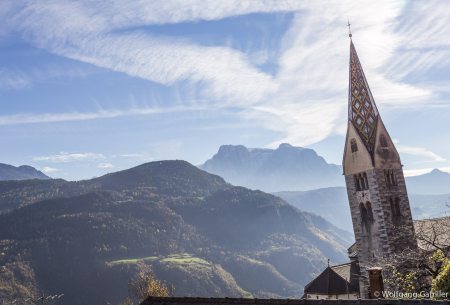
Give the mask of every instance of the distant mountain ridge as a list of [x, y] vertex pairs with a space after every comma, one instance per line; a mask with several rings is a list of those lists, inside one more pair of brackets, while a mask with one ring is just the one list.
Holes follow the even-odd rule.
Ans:
[[219, 175], [234, 185], [239, 185], [254, 189], [260, 189], [267, 192], [283, 191], [288, 190], [307, 190], [333, 186], [344, 186], [344, 180], [341, 166], [327, 163], [324, 158], [320, 156], [312, 149], [297, 147], [285, 143], [279, 145], [278, 149], [250, 149], [242, 145], [223, 145], [213, 157], [199, 167], [208, 172]]
[[0, 163], [0, 181], [11, 180], [20, 180], [37, 179], [45, 180], [47, 179], [52, 179], [46, 175], [40, 171], [39, 171], [33, 167], [26, 165], [16, 167], [8, 164]]
[[337, 228], [322, 218], [296, 209], [278, 197], [265, 193], [231, 185], [218, 176], [207, 173], [184, 161], [159, 161], [144, 164], [134, 168], [83, 181], [43, 180], [9, 181], [0, 182], [0, 209], [6, 205], [8, 211], [0, 216], [0, 266], [4, 266], [0, 274], [0, 297], [13, 295], [18, 298], [42, 291], [64, 293], [66, 304], [91, 304], [118, 303], [127, 294], [127, 282], [136, 270], [138, 261], [151, 264], [158, 278], [175, 284], [175, 295], [258, 297], [299, 297], [303, 292], [302, 288], [326, 263], [327, 257], [338, 263], [346, 260], [346, 247], [352, 242], [350, 234]]
[[[222, 145], [216, 154], [199, 167], [208, 172], [219, 175], [232, 184], [273, 193], [287, 191], [306, 191], [325, 188], [346, 186], [341, 166], [329, 163], [312, 149], [297, 147], [285, 143], [274, 149], [248, 148], [242, 145]], [[405, 178], [409, 193], [431, 195], [450, 194], [450, 174], [439, 170], [435, 169], [429, 173]]]
[[450, 194], [450, 173], [444, 172], [438, 169], [434, 169], [429, 173], [421, 175], [409, 177], [406, 178], [407, 188], [415, 193], [420, 194], [431, 194], [435, 195], [440, 194]]

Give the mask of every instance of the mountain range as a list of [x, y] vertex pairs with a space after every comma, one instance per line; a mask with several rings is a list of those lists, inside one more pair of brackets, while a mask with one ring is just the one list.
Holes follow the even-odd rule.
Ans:
[[320, 217], [297, 209], [278, 197], [265, 193], [231, 185], [218, 176], [210, 174], [184, 161], [158, 161], [89, 180], [70, 182], [59, 179], [0, 182], [0, 207], [4, 212], [0, 218], [0, 297], [17, 298], [44, 293], [65, 295], [62, 304], [116, 304], [127, 295], [127, 283], [142, 262], [151, 265], [157, 277], [175, 286], [174, 295], [256, 297], [299, 297], [303, 292], [303, 286], [325, 266], [328, 258], [335, 262], [346, 262], [346, 247], [352, 243], [352, 235], [341, 230]]
[[[342, 167], [335, 164], [328, 163], [312, 149], [292, 146], [288, 144], [282, 144], [276, 149], [253, 149], [240, 145], [222, 145], [214, 156], [198, 167], [208, 172], [219, 175], [231, 183], [253, 189], [258, 189], [268, 192], [293, 191], [303, 191], [340, 186], [345, 186], [345, 181], [342, 172]], [[450, 193], [450, 174], [435, 169], [429, 173], [423, 175], [406, 178], [408, 192], [416, 194], [429, 194], [433, 195]]]
[[433, 195], [444, 194], [450, 194], [450, 174], [442, 171], [438, 169], [434, 169], [429, 173], [422, 175], [407, 177], [406, 181], [408, 189], [414, 193], [419, 194], [429, 194]]
[[[62, 293], [74, 304], [99, 303], [117, 303], [127, 294], [127, 282], [136, 272], [142, 262], [150, 264], [158, 277], [175, 286], [175, 295], [257, 297], [297, 297], [301, 295], [303, 287], [312, 277], [322, 270], [328, 257], [335, 262], [346, 262], [346, 248], [353, 240], [351, 220], [341, 167], [327, 162], [313, 150], [282, 144], [276, 149], [250, 149], [243, 146], [223, 145], [213, 157], [198, 168], [184, 161], [158, 161], [93, 179], [74, 182], [49, 178], [32, 167], [0, 165], [0, 177], [6, 181], [0, 181], [0, 297], [18, 298], [47, 292], [51, 294]], [[448, 213], [450, 200], [449, 189], [449, 174], [436, 170], [427, 174], [406, 179], [414, 219], [436, 217]], [[273, 192], [274, 195], [247, 188]]]
[[327, 163], [324, 158], [318, 155], [314, 150], [306, 148], [296, 147], [286, 144], [280, 144], [277, 149], [249, 149], [242, 145], [223, 145], [213, 157], [199, 167], [206, 171], [223, 177], [226, 181], [253, 189], [259, 189], [268, 192], [291, 190], [307, 190], [335, 186], [344, 186], [344, 182], [341, 166]]
[[17, 167], [7, 164], [0, 163], [0, 181], [11, 180], [15, 180], [38, 179], [52, 179], [43, 173], [30, 166], [26, 165], [19, 166]]

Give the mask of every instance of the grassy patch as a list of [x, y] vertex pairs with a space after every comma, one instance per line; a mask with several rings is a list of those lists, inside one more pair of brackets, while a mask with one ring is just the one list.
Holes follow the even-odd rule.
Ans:
[[182, 265], [189, 264], [193, 264], [209, 266], [210, 264], [209, 262], [201, 258], [195, 257], [189, 254], [185, 253], [181, 254], [173, 254], [159, 260], [163, 263], [184, 264]]
[[158, 262], [169, 264], [185, 265], [208, 266], [212, 266], [209, 262], [201, 258], [193, 256], [189, 254], [185, 253], [179, 254], [172, 254], [165, 257], [161, 257], [153, 256], [137, 258], [132, 258], [122, 259], [108, 262], [106, 263], [110, 265], [127, 264], [135, 264], [141, 262], [149, 262], [160, 261]]
[[107, 262], [107, 264], [111, 265], [126, 264], [135, 264], [142, 261], [146, 261], [148, 262], [155, 261], [159, 259], [157, 256], [147, 256], [149, 257], [136, 258], [124, 259]]

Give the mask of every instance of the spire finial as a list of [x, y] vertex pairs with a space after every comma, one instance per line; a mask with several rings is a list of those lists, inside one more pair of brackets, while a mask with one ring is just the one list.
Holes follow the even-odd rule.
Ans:
[[350, 40], [352, 38], [351, 27], [351, 23], [349, 22], [349, 18], [348, 20], [348, 24], [347, 25], [349, 29], [349, 34]]
[[327, 259], [327, 262], [329, 268], [330, 266], [330, 259]]

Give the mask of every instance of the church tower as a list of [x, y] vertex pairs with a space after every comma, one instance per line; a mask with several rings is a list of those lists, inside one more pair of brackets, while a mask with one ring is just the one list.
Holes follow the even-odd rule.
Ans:
[[409, 202], [400, 157], [392, 140], [380, 116], [353, 43], [351, 39], [350, 46], [348, 111], [348, 123], [343, 162], [343, 167], [351, 212], [357, 251], [357, 257], [361, 269], [360, 286], [360, 291], [363, 298], [369, 297], [367, 268], [376, 266], [385, 258], [399, 253], [408, 248], [413, 249], [417, 247]]

